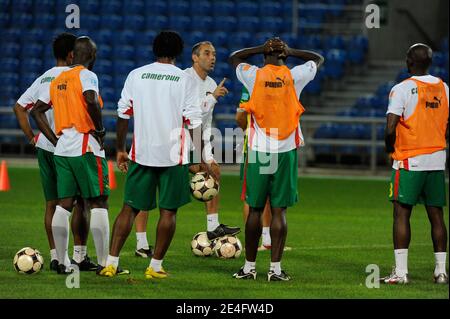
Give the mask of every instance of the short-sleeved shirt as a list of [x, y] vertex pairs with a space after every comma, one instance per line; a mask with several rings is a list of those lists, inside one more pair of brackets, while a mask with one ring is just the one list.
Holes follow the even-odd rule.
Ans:
[[[79, 132], [73, 127], [71, 128], [63, 129], [62, 134], [59, 138], [55, 150], [54, 154], [59, 156], [72, 157], [82, 156], [85, 152], [93, 152], [95, 156], [105, 158], [105, 151], [100, 149], [100, 146], [96, 139], [90, 134], [84, 134]], [[99, 94], [98, 81], [97, 75], [93, 72], [87, 69], [83, 69], [80, 73], [80, 79], [83, 93], [87, 91], [92, 90]], [[50, 93], [50, 89], [48, 89], [39, 96], [39, 100], [43, 102], [51, 105]]]
[[141, 67], [131, 71], [125, 82], [118, 105], [118, 117], [128, 120], [132, 115], [134, 119], [134, 130], [133, 143], [130, 150], [131, 160], [141, 165], [155, 167], [167, 167], [189, 163], [189, 133], [184, 129], [185, 123], [190, 128], [195, 128], [201, 125], [202, 116], [196, 83], [188, 73], [171, 64], [155, 62]]
[[[17, 102], [20, 105], [27, 110], [31, 110], [35, 104], [38, 100], [40, 95], [44, 92], [49, 92], [50, 85], [51, 81], [55, 78], [62, 72], [68, 69], [68, 67], [53, 67], [45, 72], [35, 80], [32, 84], [20, 97]], [[44, 136], [45, 135], [40, 133], [35, 137], [36, 147], [53, 153], [55, 149], [54, 145]], [[49, 109], [45, 114], [48, 122], [53, 132], [55, 132], [54, 117], [53, 109]]]
[[[263, 152], [280, 153], [289, 151], [293, 149], [297, 148], [296, 136], [300, 136], [303, 146], [304, 144], [300, 124], [297, 128], [289, 137], [283, 140], [277, 140], [266, 135], [265, 131], [258, 126], [254, 119], [255, 134], [251, 140], [249, 145], [252, 150]], [[295, 67], [290, 70], [294, 83], [295, 90], [298, 98], [300, 98], [301, 92], [309, 82], [313, 80], [317, 72], [317, 64], [313, 61], [309, 61], [304, 64]], [[237, 78], [245, 87], [248, 91], [251, 98], [256, 79], [256, 75], [259, 68], [256, 66], [242, 63], [237, 66], [236, 71]]]
[[[392, 88], [389, 98], [389, 105], [386, 114], [392, 113], [401, 117], [402, 115], [405, 121], [414, 113], [418, 100], [418, 94], [412, 94], [417, 91], [417, 84], [411, 80], [405, 80]], [[422, 171], [445, 170], [446, 156], [446, 150], [442, 150], [429, 154], [419, 155], [408, 159], [408, 166], [410, 171]], [[438, 83], [441, 79], [430, 75], [424, 76], [415, 76], [411, 78], [427, 83]], [[393, 168], [396, 169], [403, 168], [403, 161], [393, 160]], [[449, 87], [444, 82], [446, 93], [448, 99], [449, 93]]]

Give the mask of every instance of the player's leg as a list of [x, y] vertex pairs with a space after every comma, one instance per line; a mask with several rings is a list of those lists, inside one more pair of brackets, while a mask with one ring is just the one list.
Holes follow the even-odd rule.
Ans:
[[147, 226], [149, 211], [140, 211], [136, 216], [135, 220], [136, 234], [136, 245], [135, 256], [146, 258], [152, 257], [153, 253], [153, 247], [149, 246], [147, 239]]
[[447, 237], [448, 239], [447, 229], [445, 223], [443, 207], [446, 206], [446, 196], [445, 173], [444, 171], [432, 171], [427, 173], [427, 177], [424, 188], [424, 202], [431, 226], [431, 235], [434, 249], [435, 259], [434, 282], [440, 284], [448, 284], [448, 277], [446, 269], [447, 249]]
[[80, 271], [95, 271], [98, 265], [90, 260], [89, 256], [87, 254], [87, 243], [89, 231], [89, 211], [87, 203], [80, 197], [77, 196], [72, 215], [71, 223], [71, 227], [74, 240], [73, 255], [71, 262], [79, 267]]
[[421, 194], [425, 180], [424, 172], [417, 172], [402, 170], [392, 170], [389, 194], [389, 198], [393, 203], [393, 239], [394, 247], [395, 267], [393, 271], [389, 276], [382, 278], [382, 282], [390, 284], [406, 284], [409, 282], [408, 273], [408, 252], [411, 236], [410, 219], [413, 207], [418, 203], [420, 194]]
[[246, 258], [244, 266], [232, 276], [237, 279], [256, 279], [256, 259], [259, 241], [262, 231], [262, 224], [261, 217], [269, 192], [269, 187], [271, 175], [262, 173], [261, 168], [262, 168], [260, 157], [268, 154], [261, 154], [258, 152], [250, 151], [248, 155], [249, 156], [245, 170], [245, 177], [243, 180], [243, 186], [245, 193], [246, 202], [249, 206], [249, 212], [245, 226], [245, 252]]
[[298, 154], [296, 149], [287, 152], [275, 154], [272, 159], [272, 165], [276, 166], [276, 171], [273, 176], [270, 191], [270, 198], [272, 217], [270, 229], [270, 235], [272, 244], [271, 253], [271, 259], [270, 268], [268, 274], [268, 281], [286, 281], [290, 280], [290, 276], [281, 268], [281, 261], [285, 245], [287, 234], [287, 226], [286, 215], [287, 207], [293, 206], [298, 200], [297, 179], [298, 181]]
[[49, 243], [51, 260], [50, 265], [50, 270], [57, 270], [58, 263], [58, 259], [55, 247], [54, 239], [52, 231], [52, 221], [56, 208], [58, 202], [56, 169], [52, 153], [39, 148], [37, 150], [38, 161], [40, 172], [41, 181], [46, 201], [46, 207], [44, 221], [47, 237]]
[[265, 205], [262, 216], [262, 239], [261, 246], [257, 249], [260, 250], [270, 250], [271, 248], [271, 241], [270, 228], [272, 216], [269, 198], [268, 198]]
[[[207, 215], [207, 235], [209, 240], [213, 240], [219, 237], [227, 235], [235, 235], [240, 232], [240, 227], [231, 227], [226, 225], [219, 222], [219, 213], [218, 215], [219, 207], [219, 198], [220, 194], [217, 194], [213, 199], [205, 203], [205, 207]], [[218, 178], [218, 182], [220, 185], [220, 167], [215, 161], [211, 160], [211, 168]]]
[[154, 168], [153, 171], [157, 177], [157, 181], [159, 192], [159, 199], [160, 217], [157, 225], [155, 245], [154, 253], [149, 265], [145, 272], [146, 279], [159, 278], [164, 278], [168, 276], [163, 268], [162, 263], [165, 255], [170, 246], [176, 227], [176, 214], [178, 209], [191, 201], [189, 185], [189, 171], [187, 165], [179, 165], [177, 166], [162, 168]]
[[57, 252], [59, 265], [58, 268], [58, 273], [66, 273], [71, 263], [67, 253], [68, 249], [70, 226], [70, 222], [69, 222], [74, 204], [75, 198], [78, 192], [76, 179], [74, 177], [70, 162], [71, 158], [59, 156], [54, 156], [55, 167], [57, 174], [57, 189], [59, 200], [52, 221], [52, 230], [55, 242], [55, 247]]
[[124, 204], [114, 223], [111, 236], [111, 242], [109, 254], [106, 263], [106, 267], [98, 273], [102, 276], [111, 277], [115, 275], [118, 268], [120, 252], [124, 244], [130, 233], [137, 214], [141, 211], [150, 211], [156, 207], [157, 177], [151, 167], [141, 165], [130, 161], [125, 184], [124, 197]]

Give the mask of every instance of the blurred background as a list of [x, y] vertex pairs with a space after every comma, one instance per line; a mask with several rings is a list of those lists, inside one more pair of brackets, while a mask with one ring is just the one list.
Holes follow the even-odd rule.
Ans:
[[[389, 164], [384, 151], [384, 123], [390, 89], [396, 84], [409, 77], [405, 65], [405, 53], [409, 46], [417, 42], [428, 43], [435, 50], [431, 74], [440, 77], [448, 83], [448, 12], [449, 2], [445, 0], [388, 0], [368, 1], [360, 0], [232, 1], [182, 0], [156, 1], [132, 0], [128, 1], [106, 0], [53, 1], [49, 0], [0, 0], [0, 74], [3, 84], [0, 89], [0, 157], [35, 158], [35, 152], [24, 137], [12, 112], [12, 108], [19, 97], [38, 76], [54, 65], [51, 43], [54, 36], [64, 31], [90, 36], [98, 45], [97, 60], [93, 71], [98, 75], [101, 94], [105, 102], [104, 123], [108, 132], [107, 149], [109, 157], [114, 155], [116, 107], [127, 74], [133, 69], [153, 61], [151, 43], [161, 29], [173, 29], [181, 34], [185, 42], [185, 51], [176, 64], [183, 69], [191, 66], [191, 46], [199, 41], [208, 40], [214, 44], [217, 54], [216, 68], [211, 75], [218, 83], [224, 77], [230, 78], [226, 85], [231, 92], [215, 106], [214, 125], [223, 132], [228, 128], [235, 128], [234, 114], [240, 98], [242, 86], [237, 80], [234, 71], [227, 62], [230, 52], [247, 46], [260, 45], [273, 36], [278, 36], [292, 47], [317, 51], [327, 59], [314, 80], [303, 91], [301, 100], [306, 109], [301, 122], [307, 146], [300, 150], [300, 169], [304, 171], [324, 168], [347, 169], [357, 172], [375, 174], [388, 170]], [[74, 3], [80, 7], [80, 29], [65, 29], [66, 5]], [[376, 4], [379, 9], [379, 28], [367, 28], [366, 20], [373, 21], [366, 10], [369, 4]], [[236, 140], [226, 139], [224, 148], [230, 150], [236, 148]], [[289, 67], [304, 62], [288, 58]], [[251, 61], [262, 66], [262, 56]]]

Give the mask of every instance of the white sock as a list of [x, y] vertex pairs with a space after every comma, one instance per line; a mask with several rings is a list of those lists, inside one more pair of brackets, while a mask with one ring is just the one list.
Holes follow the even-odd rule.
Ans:
[[50, 251], [51, 261], [56, 260], [58, 260], [57, 256], [56, 249], [51, 249]]
[[153, 268], [152, 269], [156, 272], [160, 271], [162, 267], [162, 261], [164, 260], [157, 260], [153, 258], [152, 258], [149, 266]]
[[71, 213], [63, 208], [57, 204], [55, 211], [52, 221], [52, 231], [54, 239], [58, 262], [63, 263], [66, 267], [70, 266], [70, 260], [68, 257], [69, 231], [69, 220]]
[[262, 245], [267, 246], [271, 246], [270, 228], [271, 227], [263, 227], [262, 230]]
[[270, 265], [270, 271], [273, 271], [275, 274], [280, 275], [281, 273], [281, 262], [271, 262]]
[[109, 253], [109, 224], [108, 213], [107, 209], [101, 208], [95, 208], [91, 210], [90, 228], [93, 236], [96, 251], [98, 264], [102, 266], [106, 266], [106, 260]]
[[445, 252], [439, 252], [435, 253], [435, 261], [436, 265], [435, 268], [434, 275], [437, 276], [442, 273], [446, 274], [446, 261], [447, 253]]
[[82, 262], [85, 258], [87, 254], [87, 246], [85, 246], [77, 245], [73, 247], [73, 259], [78, 263]]
[[148, 245], [146, 232], [136, 232], [137, 244], [136, 248], [137, 250], [142, 249], [142, 248], [147, 250], [149, 249], [149, 245]]
[[105, 265], [107, 266], [112, 265], [117, 269], [119, 263], [119, 259], [118, 255], [117, 257], [109, 255], [108, 254]]
[[256, 268], [256, 262], [250, 262], [246, 260], [245, 261], [244, 270], [243, 268], [244, 273], [249, 273], [250, 271], [251, 270]]
[[407, 265], [408, 259], [408, 249], [396, 249], [394, 251], [396, 266], [396, 274], [400, 277], [404, 276], [404, 275], [408, 274], [408, 269]]
[[207, 214], [207, 229], [208, 231], [212, 231], [217, 228], [220, 224], [219, 223], [219, 217], [218, 213], [213, 213], [215, 214]]

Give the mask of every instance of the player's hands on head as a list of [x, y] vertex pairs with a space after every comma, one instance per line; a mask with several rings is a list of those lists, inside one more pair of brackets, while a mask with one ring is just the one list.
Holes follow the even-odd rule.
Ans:
[[281, 39], [277, 38], [272, 38], [268, 40], [267, 40], [264, 45], [264, 54], [269, 55], [273, 54], [275, 52], [281, 52], [279, 53], [285, 52], [285, 47], [287, 46]]
[[119, 170], [123, 172], [127, 172], [128, 170], [128, 161], [129, 163], [128, 153], [125, 151], [118, 151], [116, 155], [117, 167], [118, 165]]
[[224, 78], [217, 87], [212, 94], [216, 100], [220, 97], [222, 97], [228, 94], [228, 90], [224, 85], [224, 84], [227, 79], [228, 78]]

